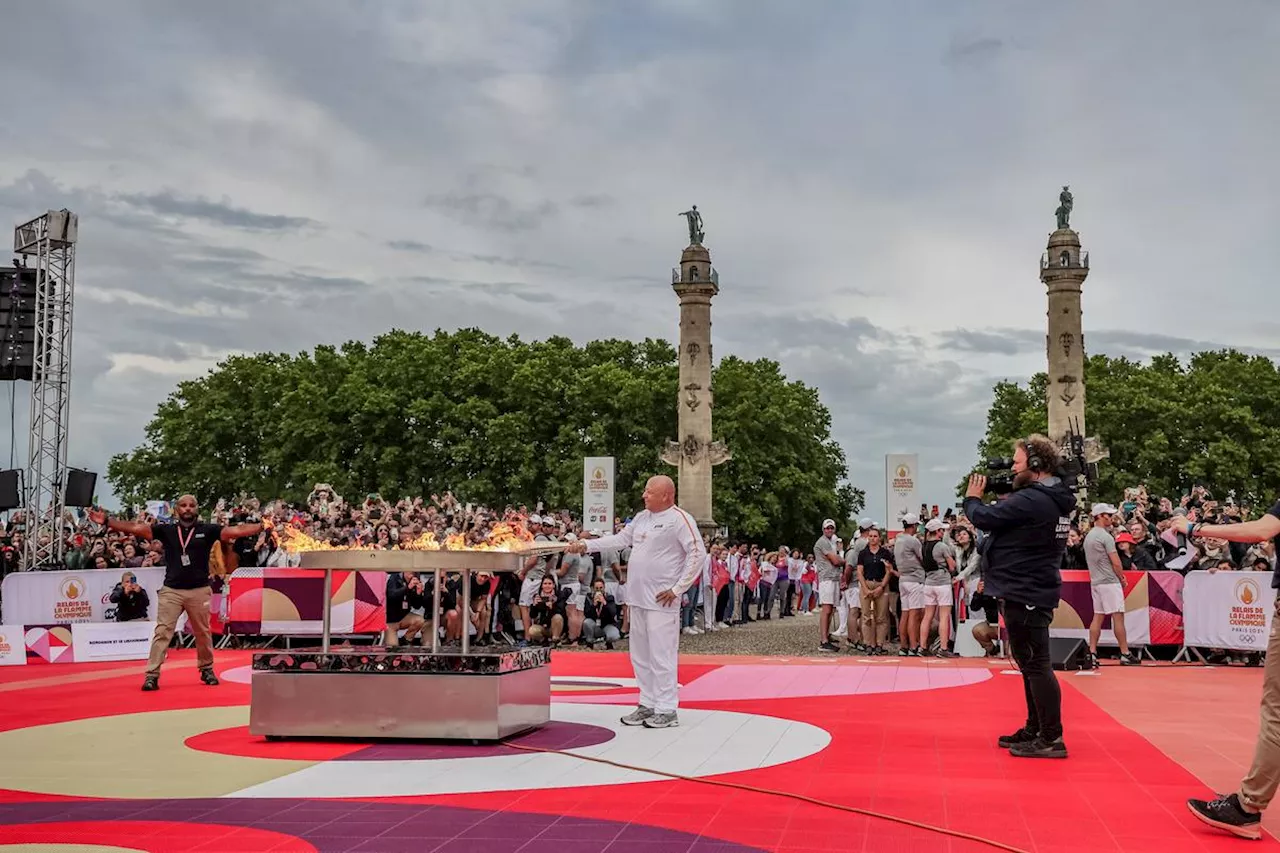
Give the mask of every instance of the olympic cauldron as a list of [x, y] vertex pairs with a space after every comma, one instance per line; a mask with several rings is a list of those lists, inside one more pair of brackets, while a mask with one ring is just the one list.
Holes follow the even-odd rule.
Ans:
[[[298, 569], [324, 570], [324, 606], [320, 649], [257, 652], [254, 656], [251, 695], [250, 733], [273, 739], [292, 737], [499, 740], [546, 724], [550, 717], [549, 650], [539, 647], [472, 650], [464, 621], [460, 650], [442, 650], [439, 637], [441, 593], [446, 572], [461, 573], [461, 613], [470, 613], [471, 572], [518, 572], [528, 556], [562, 548], [499, 550], [330, 550], [302, 552]], [[334, 571], [434, 572], [431, 647], [330, 647], [332, 575]]]

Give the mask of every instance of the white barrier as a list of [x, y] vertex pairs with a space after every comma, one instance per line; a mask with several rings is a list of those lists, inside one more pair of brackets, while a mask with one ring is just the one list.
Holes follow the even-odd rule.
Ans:
[[149, 658], [150, 647], [157, 623], [140, 620], [127, 622], [81, 623], [72, 626], [73, 651], [75, 661], [79, 663], [101, 661], [143, 660]]
[[25, 629], [23, 625], [13, 624], [0, 624], [0, 666], [17, 665], [26, 665]]
[[1186, 574], [1183, 594], [1184, 644], [1188, 647], [1213, 648], [1252, 651], [1266, 651], [1277, 591], [1271, 588], [1272, 573], [1227, 571], [1221, 572], [1194, 571]]
[[[120, 569], [90, 570], [80, 571], [42, 571], [14, 572], [4, 577], [0, 591], [0, 623], [20, 625], [43, 625], [114, 621], [116, 606], [110, 603], [110, 595], [125, 570]], [[160, 566], [130, 570], [151, 599], [147, 618], [155, 620], [157, 592], [163, 583], [165, 569]]]

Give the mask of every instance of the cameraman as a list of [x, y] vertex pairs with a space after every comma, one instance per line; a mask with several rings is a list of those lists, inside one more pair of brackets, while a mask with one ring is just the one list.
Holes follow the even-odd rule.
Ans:
[[1060, 594], [1060, 570], [1075, 499], [1057, 474], [1061, 456], [1056, 444], [1040, 434], [1015, 442], [1013, 492], [996, 504], [985, 505], [986, 476], [978, 474], [971, 475], [963, 512], [975, 527], [989, 534], [981, 546], [985, 561], [984, 592], [1001, 601], [1011, 652], [1023, 676], [1027, 710], [1027, 724], [1013, 734], [999, 738], [999, 747], [1010, 749], [1011, 756], [1035, 758], [1065, 758], [1068, 754], [1062, 739], [1061, 689], [1051, 667], [1049, 651], [1049, 629]]

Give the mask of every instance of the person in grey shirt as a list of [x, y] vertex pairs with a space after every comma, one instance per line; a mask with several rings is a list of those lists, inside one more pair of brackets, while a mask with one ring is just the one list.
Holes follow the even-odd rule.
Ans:
[[925, 572], [923, 561], [923, 546], [917, 535], [920, 519], [915, 513], [908, 513], [901, 518], [904, 529], [894, 540], [894, 566], [900, 577], [900, 597], [902, 616], [899, 633], [900, 655], [915, 656], [920, 642], [920, 628], [923, 617]]
[[1124, 620], [1125, 608], [1123, 578], [1120, 557], [1111, 531], [1112, 521], [1117, 510], [1110, 505], [1099, 503], [1092, 506], [1093, 525], [1083, 541], [1083, 549], [1090, 578], [1093, 609], [1094, 613], [1089, 628], [1089, 648], [1090, 664], [1096, 669], [1098, 665], [1097, 648], [1104, 621], [1109, 615], [1121, 654], [1121, 663], [1127, 665], [1136, 665], [1140, 662], [1130, 654]]
[[816, 542], [814, 548], [815, 564], [818, 579], [820, 612], [819, 617], [820, 639], [819, 651], [834, 652], [840, 649], [831, 639], [831, 618], [838, 601], [842, 596], [840, 589], [844, 565], [836, 540], [836, 522], [830, 518], [823, 521], [823, 534]]

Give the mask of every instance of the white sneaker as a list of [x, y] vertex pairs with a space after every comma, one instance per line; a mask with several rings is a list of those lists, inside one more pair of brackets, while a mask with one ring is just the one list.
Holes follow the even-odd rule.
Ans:
[[711, 623], [707, 625], [705, 630], [709, 632], [716, 632], [720, 630], [718, 623]]
[[727, 629], [731, 627], [729, 623], [725, 622], [722, 622], [718, 623], [719, 627], [723, 629]]
[[692, 635], [696, 632], [691, 626], [687, 626], [682, 629], [682, 634], [687, 635]]
[[691, 626], [691, 633], [694, 635], [701, 635], [703, 632], [703, 630], [698, 628], [695, 626]]

